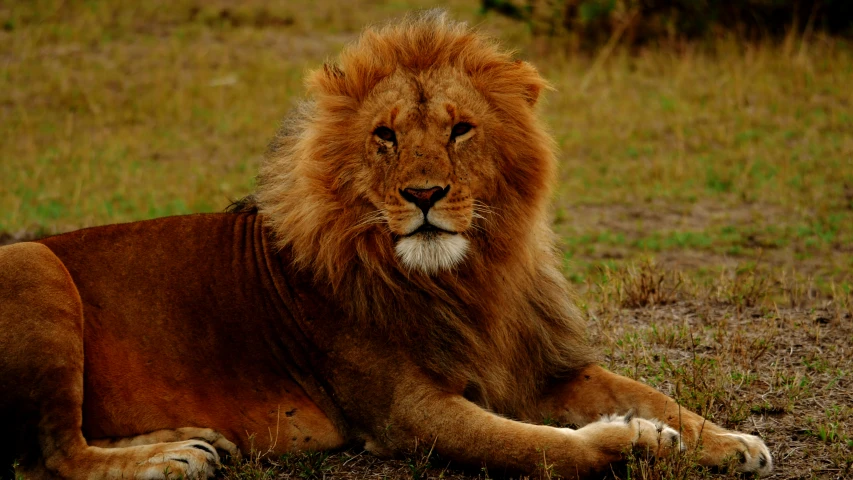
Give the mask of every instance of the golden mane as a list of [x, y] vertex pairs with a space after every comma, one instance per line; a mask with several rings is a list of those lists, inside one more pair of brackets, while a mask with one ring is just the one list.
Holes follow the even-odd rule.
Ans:
[[[313, 272], [318, 288], [329, 288], [329, 295], [338, 299], [359, 328], [374, 328], [394, 339], [422, 348], [425, 366], [444, 375], [479, 379], [472, 387], [485, 403], [509, 412], [539, 391], [541, 378], [573, 370], [592, 361], [583, 336], [582, 321], [559, 269], [551, 231], [547, 222], [547, 207], [556, 167], [552, 140], [537, 119], [532, 106], [548, 84], [531, 65], [517, 60], [465, 24], [450, 21], [442, 11], [429, 11], [381, 28], [368, 28], [357, 42], [345, 48], [337, 64], [328, 64], [307, 76], [310, 99], [300, 104], [271, 144], [259, 176], [257, 195], [259, 209], [280, 247], [291, 250], [295, 265]], [[364, 136], [352, 129], [360, 107], [382, 80], [398, 70], [420, 73], [447, 67], [467, 77], [500, 121], [492, 143], [502, 173], [495, 189], [500, 200], [480, 207], [483, 218], [477, 218], [469, 240], [476, 245], [463, 264], [452, 271], [431, 275], [403, 270], [396, 259], [392, 237], [379, 225], [364, 220], [376, 211], [356, 185], [366, 166], [362, 158]], [[513, 357], [504, 369], [492, 366], [495, 350]], [[519, 380], [531, 372], [541, 374], [527, 382]], [[538, 345], [539, 351], [528, 351], [528, 345]]]

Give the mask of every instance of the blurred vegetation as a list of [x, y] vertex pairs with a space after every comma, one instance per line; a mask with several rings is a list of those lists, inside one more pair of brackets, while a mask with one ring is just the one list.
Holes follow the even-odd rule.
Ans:
[[651, 41], [676, 41], [705, 39], [723, 34], [733, 34], [742, 39], [755, 40], [792, 34], [811, 35], [815, 30], [832, 34], [853, 34], [853, 2], [847, 0], [572, 0], [482, 0], [483, 11], [494, 11], [527, 24], [535, 37], [545, 38], [573, 49], [593, 47], [611, 41], [621, 41], [629, 45], [645, 44]]
[[[711, 50], [688, 43], [678, 48], [612, 46], [599, 48], [593, 56], [540, 52], [529, 26], [492, 11], [482, 13], [480, 0], [455, 0], [445, 5], [453, 16], [498, 37], [536, 65], [557, 90], [545, 96], [540, 109], [560, 147], [561, 173], [555, 196], [555, 228], [561, 238], [568, 277], [580, 285], [597, 278], [601, 264], [614, 267], [648, 257], [713, 278], [720, 270], [755, 264], [813, 281], [820, 291], [850, 290], [853, 277], [853, 120], [853, 49], [850, 42], [818, 31], [747, 43], [732, 36], [713, 37]], [[303, 74], [337, 53], [366, 24], [388, 21], [412, 9], [433, 6], [426, 0], [395, 2], [359, 0], [343, 4], [326, 0], [240, 1], [163, 0], [144, 2], [34, 0], [0, 4], [0, 212], [0, 238], [54, 233], [93, 225], [196, 212], [220, 211], [233, 200], [250, 193], [264, 147], [295, 100], [303, 95]]]

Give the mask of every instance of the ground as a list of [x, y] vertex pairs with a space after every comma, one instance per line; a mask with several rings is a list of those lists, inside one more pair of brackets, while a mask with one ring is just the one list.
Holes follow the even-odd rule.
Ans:
[[[554, 86], [539, 107], [560, 148], [560, 179], [554, 198], [553, 222], [565, 260], [564, 272], [577, 289], [605, 366], [652, 384], [722, 425], [763, 436], [775, 457], [777, 479], [853, 478], [853, 293], [853, 51], [853, 44], [817, 34], [749, 45], [729, 37], [699, 45], [677, 44], [570, 54], [532, 41], [526, 28], [493, 15], [480, 16], [478, 2], [456, 0], [447, 5], [452, 14], [498, 36], [538, 67]], [[320, 0], [280, 3], [175, 0], [146, 2], [130, 9], [117, 2], [36, 1], [0, 4], [0, 244], [93, 225], [200, 211], [217, 211], [252, 190], [254, 175], [266, 143], [302, 89], [302, 76], [353, 39], [364, 24], [398, 16], [425, 1], [343, 3]], [[227, 478], [323, 477], [330, 476], [406, 478], [496, 476], [487, 469], [462, 471], [436, 457], [425, 444], [421, 456], [386, 462], [356, 450], [245, 462], [222, 473]], [[649, 465], [637, 459], [613, 475], [623, 478], [727, 478], [732, 474], [704, 471], [678, 459]]]

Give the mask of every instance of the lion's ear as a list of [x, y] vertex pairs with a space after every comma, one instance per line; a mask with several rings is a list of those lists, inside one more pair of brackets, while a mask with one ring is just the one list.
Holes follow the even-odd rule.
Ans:
[[519, 60], [515, 60], [514, 64], [518, 83], [523, 86], [523, 95], [528, 104], [532, 107], [536, 104], [542, 91], [552, 89], [549, 83], [542, 77], [534, 66], [527, 62]]
[[340, 95], [347, 95], [347, 82], [345, 73], [339, 66], [333, 63], [325, 63], [322, 68], [311, 72], [307, 77], [306, 82], [308, 89], [314, 91], [327, 95], [337, 96]]
[[372, 89], [384, 78], [394, 71], [394, 65], [390, 63], [383, 64], [372, 57], [367, 57], [344, 53], [340, 65], [332, 63], [326, 63], [323, 67], [310, 73], [306, 82], [309, 90], [327, 96], [345, 96], [360, 102], [364, 100]]

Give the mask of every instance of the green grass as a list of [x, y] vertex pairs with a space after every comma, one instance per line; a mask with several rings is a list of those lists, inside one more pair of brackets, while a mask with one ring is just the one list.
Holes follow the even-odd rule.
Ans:
[[128, 9], [115, 2], [37, 2], [0, 5], [0, 23], [11, 26], [0, 32], [0, 54], [3, 64], [0, 83], [2, 118], [0, 172], [4, 187], [0, 193], [0, 231], [41, 230], [53, 232], [110, 222], [127, 221], [169, 214], [222, 210], [231, 200], [250, 192], [262, 152], [294, 100], [302, 94], [302, 75], [353, 38], [362, 24], [403, 14], [409, 4], [376, 6], [369, 2], [336, 3], [294, 2], [278, 7], [250, 1], [235, 9], [189, 1], [147, 2]]
[[[480, 16], [476, 0], [455, 0], [448, 5], [452, 15], [481, 25], [534, 62], [555, 87], [540, 108], [560, 147], [560, 180], [554, 196], [554, 227], [560, 236], [566, 275], [580, 289], [594, 339], [610, 368], [660, 387], [688, 406], [727, 426], [764, 435], [778, 460], [778, 478], [840, 478], [851, 473], [853, 342], [853, 112], [853, 44], [816, 35], [806, 39], [790, 36], [781, 44], [745, 44], [723, 37], [710, 50], [691, 46], [571, 56], [540, 52], [526, 28], [494, 15]], [[323, 0], [276, 3], [254, 0], [238, 4], [185, 0], [142, 2], [130, 7], [103, 1], [69, 2], [38, 0], [0, 5], [0, 236], [41, 235], [94, 225], [193, 212], [218, 211], [253, 189], [254, 176], [266, 145], [294, 100], [303, 95], [303, 74], [337, 52], [365, 24], [396, 17], [426, 1], [340, 3]], [[332, 454], [298, 454], [269, 460], [252, 459], [223, 473], [228, 478], [305, 478], [375, 476], [394, 478], [488, 476], [488, 469], [459, 472], [430, 452], [399, 461], [382, 461], [357, 450]], [[635, 458], [619, 478], [705, 478], [719, 475], [678, 462], [651, 465]]]

